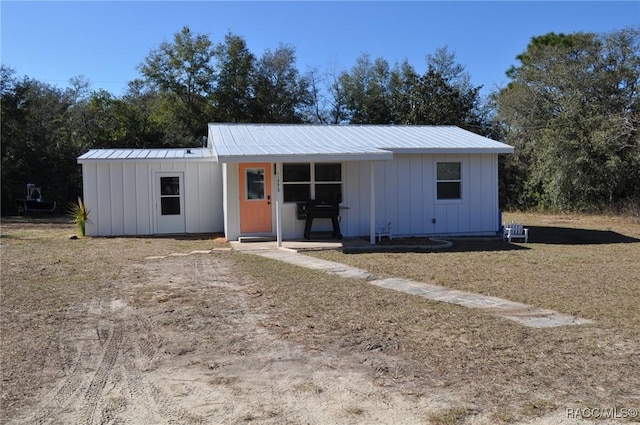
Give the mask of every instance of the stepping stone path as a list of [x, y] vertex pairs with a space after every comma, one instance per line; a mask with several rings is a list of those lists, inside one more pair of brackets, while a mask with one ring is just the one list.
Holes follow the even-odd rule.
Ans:
[[534, 328], [545, 328], [593, 323], [591, 320], [560, 313], [552, 310], [544, 309], [495, 297], [488, 296], [452, 289], [441, 286], [399, 278], [387, 278], [379, 279], [367, 271], [335, 262], [306, 256], [289, 249], [258, 249], [254, 250], [242, 250], [242, 252], [282, 261], [299, 266], [317, 270], [347, 278], [364, 279], [377, 286], [423, 297], [430, 300], [444, 302], [483, 310], [491, 314]]

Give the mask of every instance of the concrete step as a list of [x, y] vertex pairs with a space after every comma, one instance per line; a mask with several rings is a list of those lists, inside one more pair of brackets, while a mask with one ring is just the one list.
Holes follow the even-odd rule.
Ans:
[[244, 243], [265, 242], [271, 242], [277, 240], [273, 237], [269, 236], [259, 237], [261, 236], [247, 236], [243, 237], [239, 237], [237, 242]]

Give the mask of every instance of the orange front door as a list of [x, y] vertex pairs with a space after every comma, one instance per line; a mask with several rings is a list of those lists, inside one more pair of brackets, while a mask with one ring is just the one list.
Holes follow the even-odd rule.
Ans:
[[271, 164], [267, 163], [245, 163], [239, 165], [240, 193], [240, 229], [241, 233], [262, 233], [271, 232], [272, 228], [271, 209]]

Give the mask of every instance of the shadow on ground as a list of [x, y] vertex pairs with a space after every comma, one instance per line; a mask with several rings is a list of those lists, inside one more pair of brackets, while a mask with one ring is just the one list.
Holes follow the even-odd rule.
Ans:
[[[527, 244], [519, 240], [518, 243], [508, 243], [499, 238], [488, 238], [484, 239], [470, 238], [442, 238], [453, 242], [453, 246], [444, 248], [433, 245], [427, 245], [421, 246], [410, 244], [411, 238], [402, 238], [392, 241], [385, 241], [381, 244], [374, 246], [343, 246], [343, 252], [348, 254], [386, 252], [400, 253], [431, 252], [468, 252], [525, 250], [530, 249]], [[560, 227], [527, 226], [529, 230], [529, 243], [542, 244], [571, 245], [586, 245], [632, 243], [639, 243], [640, 239], [611, 231], [572, 228]]]
[[451, 247], [438, 247], [438, 245], [403, 245], [402, 239], [392, 241], [397, 244], [391, 245], [359, 246], [356, 247], [344, 246], [342, 252], [348, 254], [386, 252], [399, 253], [414, 253], [418, 252], [431, 253], [466, 252], [499, 251], [525, 250], [530, 249], [522, 244], [511, 244], [504, 242], [499, 238], [485, 238], [481, 239], [473, 238], [442, 238], [453, 243]]
[[61, 224], [59, 225], [68, 224], [72, 224], [72, 220], [68, 215], [50, 214], [49, 213], [43, 214], [34, 213], [32, 214], [21, 215], [5, 216], [1, 216], [0, 221], [3, 224]]
[[556, 227], [528, 226], [529, 232], [529, 243], [572, 245], [607, 244], [630, 243], [639, 243], [640, 239], [624, 235], [611, 231]]
[[[0, 223], [6, 230], [10, 229], [12, 225], [18, 225], [23, 227], [31, 225], [34, 226], [40, 226], [44, 225], [56, 228], [75, 226], [72, 219], [67, 216], [41, 216], [28, 215], [24, 216], [5, 216], [0, 219]], [[169, 234], [147, 235], [127, 235], [105, 236], [92, 236], [92, 238], [98, 239], [102, 238], [106, 239], [113, 238], [150, 239], [194, 240], [210, 241], [216, 239], [224, 239], [224, 234], [220, 233], [191, 233], [187, 234]], [[8, 237], [3, 234], [0, 237]]]

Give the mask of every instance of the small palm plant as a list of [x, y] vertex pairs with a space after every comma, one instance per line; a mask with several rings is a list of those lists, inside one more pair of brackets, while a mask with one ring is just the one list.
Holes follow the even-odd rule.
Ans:
[[72, 202], [68, 210], [68, 214], [73, 220], [76, 225], [81, 236], [85, 236], [85, 229], [86, 223], [90, 221], [88, 218], [90, 211], [85, 205], [79, 196], [77, 202]]

